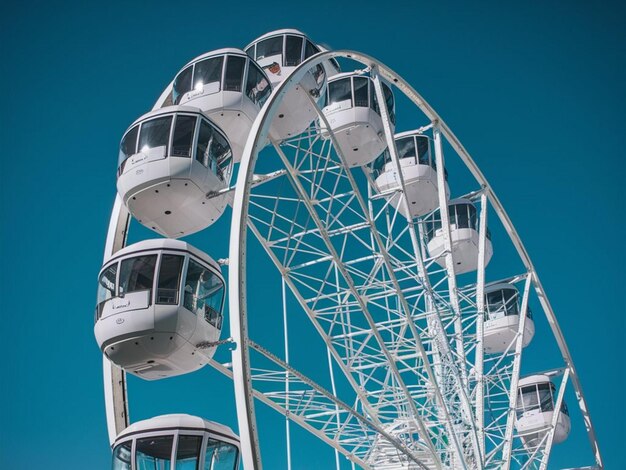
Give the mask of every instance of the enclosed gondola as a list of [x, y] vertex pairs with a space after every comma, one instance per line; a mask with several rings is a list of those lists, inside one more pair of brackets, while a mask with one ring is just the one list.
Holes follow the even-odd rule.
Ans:
[[[541, 444], [550, 428], [554, 417], [557, 394], [555, 386], [547, 375], [533, 375], [519, 380], [515, 427], [526, 448], [534, 449]], [[566, 405], [563, 401], [557, 418], [553, 441], [556, 444], [563, 442], [569, 435], [571, 425], [569, 413]]]
[[186, 470], [236, 470], [239, 466], [239, 438], [230, 428], [221, 424], [186, 414], [171, 414], [156, 417], [134, 423], [119, 433], [113, 445], [112, 470], [164, 470], [169, 469]]
[[[476, 270], [478, 265], [479, 234], [478, 230], [479, 224], [477, 209], [473, 203], [466, 199], [457, 199], [449, 202], [448, 206], [451, 240], [452, 257], [456, 275]], [[425, 221], [428, 254], [441, 266], [445, 268], [445, 244], [440, 211], [438, 210], [427, 217]], [[489, 262], [493, 253], [490, 233], [487, 229], [485, 248], [485, 267]]]
[[[408, 207], [408, 214], [399, 197], [393, 197], [401, 188], [401, 182], [394, 163], [388, 150], [384, 152], [371, 164], [376, 187], [380, 193], [390, 197], [390, 204], [401, 212], [405, 217], [410, 218], [426, 215], [438, 207], [438, 184], [436, 163], [431, 151], [430, 138], [417, 131], [408, 131], [396, 135], [394, 139], [398, 156]], [[447, 181], [447, 173], [444, 169], [446, 195], [447, 199], [450, 193]]]
[[123, 248], [105, 262], [99, 276], [97, 305], [94, 331], [99, 347], [112, 362], [128, 372], [148, 380], [153, 380], [187, 373], [202, 368], [215, 351], [211, 344], [219, 339], [223, 321], [224, 282], [219, 266], [206, 254], [182, 241], [169, 239], [155, 239], [140, 242]]
[[157, 103], [157, 108], [172, 105], [185, 105], [199, 108], [224, 131], [232, 146], [234, 161], [239, 162], [253, 122], [272, 90], [269, 79], [259, 66], [240, 49], [228, 48], [206, 53], [190, 61], [177, 75], [166, 91]]
[[196, 108], [177, 106], [172, 106], [148, 113], [134, 122], [123, 136], [120, 146], [118, 167], [117, 190], [128, 210], [140, 223], [165, 236], [175, 238], [198, 231], [212, 224], [223, 212], [227, 203], [227, 195], [214, 195], [229, 185], [232, 172], [232, 153], [229, 141], [221, 130]]
[[[366, 165], [370, 163], [383, 153], [387, 147], [382, 119], [373, 81], [370, 77], [359, 72], [337, 74], [329, 79], [326, 104], [322, 111], [324, 115], [348, 166], [353, 167]], [[382, 81], [385, 103], [390, 117], [392, 133], [395, 127], [395, 106], [393, 94], [390, 87]], [[322, 137], [329, 138], [330, 133], [323, 119], [320, 119]]]
[[[483, 342], [485, 353], [501, 353], [514, 347], [513, 342], [516, 338], [520, 322], [520, 306], [519, 291], [514, 285], [506, 283], [497, 283], [485, 287], [484, 293], [485, 317], [483, 336]], [[527, 308], [522, 341], [523, 348], [527, 346], [534, 336], [535, 328], [530, 308]]]
[[[317, 118], [317, 113], [311, 99], [321, 106], [323, 102], [328, 76], [339, 72], [339, 66], [334, 59], [315, 66], [305, 74], [303, 79], [289, 90], [282, 99], [282, 103], [276, 113], [271, 128], [270, 135], [277, 140], [283, 140], [301, 133]], [[301, 63], [305, 60], [321, 51], [320, 47], [315, 44], [303, 33], [294, 29], [283, 29], [268, 33], [256, 39], [244, 49], [264, 69], [274, 87], [286, 80]]]

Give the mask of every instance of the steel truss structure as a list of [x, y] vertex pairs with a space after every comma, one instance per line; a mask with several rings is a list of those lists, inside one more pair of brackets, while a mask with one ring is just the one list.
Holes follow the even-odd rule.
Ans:
[[[410, 85], [385, 65], [366, 55], [349, 50], [319, 53], [303, 62], [272, 94], [256, 120], [246, 144], [234, 191], [229, 260], [229, 294], [232, 364], [209, 361], [214, 368], [233, 378], [244, 466], [248, 470], [262, 468], [254, 406], [256, 398], [310, 432], [358, 466], [373, 469], [418, 468], [455, 469], [548, 468], [558, 412], [537, 446], [525, 447], [514, 425], [526, 313], [531, 299], [539, 305], [548, 322], [564, 362], [550, 365], [546, 375], [560, 376], [555, 408], [560, 409], [567, 385], [574, 389], [592, 449], [593, 468], [604, 468], [577, 372], [553, 311], [531, 261], [511, 221], [480, 170], [446, 124]], [[349, 169], [331, 130], [323, 135], [315, 123], [302, 135], [280, 143], [269, 140], [271, 122], [284, 96], [313, 67], [333, 57], [358, 61], [373, 79], [379, 103], [385, 103], [381, 81], [393, 85], [427, 117], [420, 131], [433, 139], [437, 168], [444, 168], [445, 158], [459, 158], [475, 178], [475, 190], [463, 196], [480, 207], [478, 269], [470, 285], [460, 285], [454, 270], [448, 201], [443, 171], [438, 171], [439, 209], [445, 244], [445, 268], [427, 253], [424, 217], [409, 220], [401, 214], [409, 212], [392, 126], [385, 106], [380, 106], [388, 148], [401, 184], [394, 191], [378, 193], [369, 167]], [[255, 309], [247, 303], [247, 242], [255, 237], [283, 279], [283, 308], [287, 288], [327, 348], [332, 387], [330, 391], [290, 363], [287, 350], [274, 351], [248, 333], [248, 315]], [[488, 214], [495, 214], [516, 249], [523, 272], [512, 272], [505, 281], [519, 286], [522, 300], [518, 334], [503, 354], [484, 353], [484, 295], [486, 280], [485, 253]], [[105, 360], [105, 394], [110, 437], [129, 425], [124, 373]], [[118, 197], [112, 215], [105, 256], [125, 246], [130, 216]], [[320, 120], [330, 129], [323, 113], [311, 98]], [[450, 147], [455, 155], [444, 155], [444, 145]]]

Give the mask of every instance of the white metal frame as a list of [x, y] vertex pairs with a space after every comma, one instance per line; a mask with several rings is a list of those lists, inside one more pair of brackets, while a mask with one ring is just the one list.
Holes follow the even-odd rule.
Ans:
[[[210, 360], [212, 367], [233, 378], [243, 461], [246, 470], [262, 468], [254, 403], [256, 398], [311, 432], [356, 464], [369, 469], [374, 448], [394, 448], [404, 463], [423, 468], [508, 468], [517, 458], [513, 446], [516, 391], [521, 362], [525, 313], [532, 287], [550, 325], [566, 366], [555, 409], [559, 409], [568, 380], [573, 384], [594, 456], [596, 468], [604, 468], [577, 372], [554, 313], [530, 259], [506, 212], [468, 152], [436, 113], [411, 86], [389, 68], [367, 55], [350, 51], [321, 52], [303, 62], [271, 95], [254, 123], [244, 150], [234, 193], [230, 246], [229, 297], [231, 337], [236, 346], [232, 353], [232, 367]], [[451, 254], [450, 229], [443, 171], [438, 172], [439, 195], [446, 252], [446, 269], [440, 270], [425, 252], [421, 222], [405, 220], [369, 188], [370, 199], [363, 197], [350, 171], [339, 165], [322, 169], [352, 187], [345, 201], [337, 196], [339, 212], [358, 208], [361, 222], [352, 225], [331, 227], [342, 213], [324, 219], [317, 211], [320, 201], [309, 195], [300, 170], [285, 152], [301, 152], [303, 147], [317, 145], [334, 163], [345, 161], [330, 131], [330, 141], [322, 142], [313, 130], [281, 146], [272, 145], [284, 168], [265, 177], [254, 174], [257, 155], [265, 145], [272, 119], [286, 93], [303, 78], [309, 69], [332, 58], [344, 57], [362, 63], [373, 77], [390, 152], [401, 183], [396, 196], [404, 199], [404, 184], [381, 88], [381, 78], [396, 87], [428, 117], [434, 137], [437, 168], [444, 168], [442, 138], [447, 141], [476, 179], [479, 190], [468, 196], [480, 200], [479, 263], [476, 286], [467, 289], [457, 286]], [[246, 290], [246, 233], [255, 234], [327, 346], [328, 353], [355, 392], [356, 406], [348, 405], [271, 352], [248, 338]], [[323, 320], [328, 311], [316, 310], [293, 279], [293, 268], [277, 256], [258, 222], [250, 218], [250, 208], [254, 203], [253, 187], [276, 178], [287, 178], [316, 227], [304, 227], [296, 246], [324, 256], [301, 265], [302, 269], [329, 260], [334, 268], [322, 282], [316, 301], [330, 301], [344, 333], [337, 337]], [[495, 212], [516, 249], [527, 273], [511, 279], [525, 282], [519, 329], [515, 344], [497, 358], [485, 358], [482, 349], [485, 273], [485, 244], [488, 207]], [[129, 423], [125, 373], [104, 358], [103, 365], [105, 400], [110, 443]], [[125, 245], [130, 216], [118, 196], [112, 212], [105, 250], [105, 260]], [[356, 237], [360, 230], [375, 253], [370, 259], [346, 260], [333, 243], [337, 236]], [[412, 420], [419, 431], [421, 441], [409, 443], [390, 431], [388, 409], [394, 405], [398, 418]], [[507, 403], [496, 424], [484, 420], [491, 394], [489, 382], [495, 372]], [[367, 367], [350, 362], [342, 352], [356, 353], [375, 343], [380, 350]], [[541, 447], [529, 458], [545, 469], [553, 443], [554, 422]], [[349, 323], [352, 311], [361, 311], [369, 330]], [[301, 241], [314, 232], [323, 243], [313, 249]], [[355, 265], [362, 260], [373, 266], [367, 280]], [[380, 321], [369, 310], [380, 307], [390, 315], [388, 321]], [[375, 285], [381, 295], [370, 299], [363, 292]], [[323, 292], [333, 278], [335, 283], [332, 296]], [[388, 371], [382, 380], [375, 375], [384, 368]], [[384, 222], [387, 231], [380, 235], [377, 229]], [[263, 369], [253, 366], [252, 360], [265, 364]], [[415, 289], [406, 289], [407, 281], [415, 283]], [[384, 338], [390, 332], [396, 335], [393, 341]], [[312, 99], [322, 121], [326, 119]]]

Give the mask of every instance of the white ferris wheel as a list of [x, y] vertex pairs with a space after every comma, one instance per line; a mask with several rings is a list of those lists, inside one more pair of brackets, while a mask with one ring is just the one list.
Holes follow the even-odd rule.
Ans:
[[[244, 49], [220, 49], [195, 58], [179, 71], [151, 110], [129, 126], [120, 143], [117, 189], [98, 286], [95, 335], [103, 354], [105, 402], [114, 469], [236, 469], [241, 461], [246, 470], [263, 468], [255, 408], [261, 402], [286, 417], [287, 468], [303, 468], [292, 457], [289, 422], [297, 424], [332, 448], [337, 465], [376, 469], [547, 468], [554, 446], [566, 440], [572, 426], [584, 427], [590, 444], [589, 458], [576, 468], [604, 468], [578, 375], [551, 306], [530, 259], [509, 217], [474, 161], [442, 119], [411, 86], [386, 65], [360, 52], [326, 50], [297, 30], [279, 30], [260, 37]], [[225, 426], [189, 415], [168, 415], [130, 424], [125, 374], [156, 380], [195, 371], [207, 365], [233, 379], [240, 436]], [[209, 228], [231, 206], [229, 258], [217, 260], [178, 238]], [[536, 334], [553, 345], [541, 369], [525, 369], [523, 359]], [[131, 217], [162, 236], [126, 246]], [[564, 398], [568, 392], [575, 397], [571, 417]], [[230, 333], [223, 330], [226, 301]], [[297, 321], [297, 337], [288, 334]], [[251, 248], [265, 254], [249, 257]]]

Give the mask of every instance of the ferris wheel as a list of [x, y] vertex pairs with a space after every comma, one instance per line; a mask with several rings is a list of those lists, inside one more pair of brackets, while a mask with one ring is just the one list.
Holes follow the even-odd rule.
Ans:
[[[328, 51], [297, 30], [279, 30], [260, 37], [243, 49], [220, 49], [195, 58], [181, 69], [150, 111], [131, 125], [121, 140], [116, 197], [99, 282], [95, 334], [102, 352], [108, 429], [115, 469], [140, 469], [145, 461], [159, 468], [235, 469], [241, 460], [246, 470], [263, 468], [255, 406], [266, 405], [326, 443], [336, 455], [336, 465], [378, 469], [546, 468], [555, 445], [565, 441], [574, 425], [584, 427], [590, 444], [589, 460], [577, 467], [603, 468], [592, 422], [571, 355], [536, 271], [510, 219], [477, 165], [442, 119], [411, 86], [385, 64], [357, 51]], [[187, 415], [166, 415], [130, 425], [125, 373], [152, 381], [195, 371], [207, 365], [233, 379], [240, 436], [223, 425]], [[206, 229], [232, 205], [229, 258], [215, 261], [210, 255], [177, 238]], [[554, 345], [542, 368], [526, 370], [522, 360], [537, 335]], [[125, 246], [131, 217], [164, 237]], [[292, 467], [290, 428], [286, 425], [287, 469]], [[567, 408], [565, 396], [575, 396], [577, 407]], [[290, 334], [298, 322], [296, 342]]]

